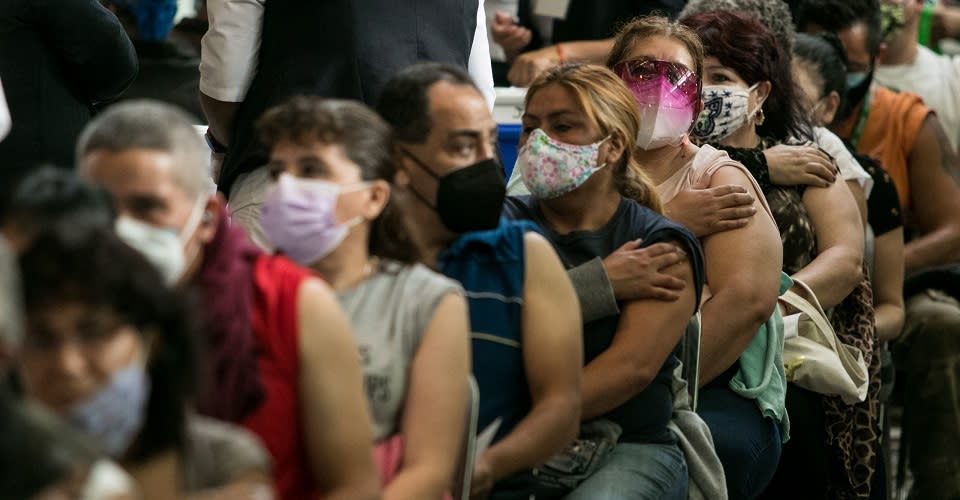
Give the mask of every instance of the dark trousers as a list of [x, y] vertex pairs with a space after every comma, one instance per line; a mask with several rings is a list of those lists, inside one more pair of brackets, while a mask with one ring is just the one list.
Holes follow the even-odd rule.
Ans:
[[710, 428], [718, 456], [724, 468], [729, 498], [735, 500], [756, 498], [768, 484], [776, 471], [782, 449], [780, 432], [777, 424], [773, 419], [764, 417], [755, 402], [737, 395], [726, 384], [715, 381], [700, 390], [697, 412]]
[[828, 452], [826, 444], [826, 428], [822, 400], [822, 396], [789, 383], [786, 398], [786, 406], [790, 420], [790, 440], [783, 445], [783, 451], [779, 466], [771, 482], [760, 498], [773, 500], [785, 498], [800, 498], [814, 500], [827, 498], [828, 460]]

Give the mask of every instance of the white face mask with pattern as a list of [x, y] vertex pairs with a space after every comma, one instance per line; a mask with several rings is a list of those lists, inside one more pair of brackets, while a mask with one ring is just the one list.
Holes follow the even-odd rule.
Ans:
[[762, 107], [763, 101], [759, 102], [753, 110], [749, 110], [749, 96], [758, 86], [759, 82], [745, 89], [737, 86], [726, 86], [718, 85], [704, 86], [702, 91], [704, 107], [697, 119], [696, 124], [691, 134], [704, 143], [715, 143], [721, 141], [747, 124]]

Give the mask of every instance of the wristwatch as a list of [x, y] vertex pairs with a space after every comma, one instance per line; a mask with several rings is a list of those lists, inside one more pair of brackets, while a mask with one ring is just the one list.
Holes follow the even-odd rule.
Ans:
[[211, 133], [209, 127], [204, 135], [205, 141], [212, 152], [218, 154], [226, 154], [228, 151], [228, 147], [217, 140]]

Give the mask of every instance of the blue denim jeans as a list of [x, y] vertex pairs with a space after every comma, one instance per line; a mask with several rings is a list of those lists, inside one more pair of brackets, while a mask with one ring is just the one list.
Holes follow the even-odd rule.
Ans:
[[753, 499], [763, 491], [774, 476], [781, 456], [782, 444], [778, 425], [773, 419], [764, 417], [755, 402], [737, 395], [725, 383], [719, 384], [714, 381], [699, 392], [697, 412], [709, 427], [713, 437], [716, 451], [723, 466], [730, 500]]
[[604, 465], [566, 497], [566, 500], [687, 500], [688, 474], [684, 454], [677, 444], [651, 444], [619, 443], [606, 459]]

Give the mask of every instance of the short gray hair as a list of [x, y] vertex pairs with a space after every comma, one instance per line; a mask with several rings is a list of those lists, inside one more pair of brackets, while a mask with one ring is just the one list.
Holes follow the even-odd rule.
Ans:
[[188, 114], [170, 105], [152, 100], [134, 100], [112, 106], [89, 123], [79, 138], [76, 150], [76, 156], [78, 163], [86, 155], [98, 150], [121, 152], [133, 149], [150, 149], [164, 151], [176, 157], [174, 172], [175, 179], [189, 196], [196, 197], [211, 193], [213, 188], [209, 158], [211, 152], [197, 133]]
[[20, 283], [17, 258], [2, 236], [0, 236], [0, 343], [5, 349], [19, 349], [23, 334], [23, 308], [22, 291]]
[[792, 53], [795, 34], [791, 12], [788, 4], [782, 0], [690, 0], [680, 14], [680, 19], [699, 14], [722, 11], [742, 12], [753, 17], [772, 32], [781, 48], [788, 54]]

